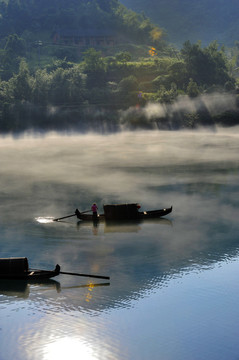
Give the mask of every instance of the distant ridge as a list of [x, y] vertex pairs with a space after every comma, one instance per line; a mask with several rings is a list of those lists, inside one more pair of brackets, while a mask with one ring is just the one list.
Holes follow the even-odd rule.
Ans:
[[144, 12], [156, 24], [165, 29], [168, 34], [169, 41], [179, 45], [183, 43], [187, 40], [194, 42], [201, 40], [204, 46], [215, 40], [222, 44], [229, 46], [234, 45], [235, 41], [239, 41], [239, 23], [238, 19], [239, 9], [239, 0], [169, 0], [121, 0], [121, 3], [133, 10], [139, 12]]

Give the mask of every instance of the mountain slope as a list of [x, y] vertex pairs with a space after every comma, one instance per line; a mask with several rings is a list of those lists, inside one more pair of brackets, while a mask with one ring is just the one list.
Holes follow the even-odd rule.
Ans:
[[144, 16], [135, 13], [129, 10], [117, 0], [23, 0], [0, 0], [0, 39], [6, 37], [11, 34], [16, 34], [20, 36], [33, 38], [34, 34], [42, 35], [43, 32], [47, 33], [50, 38], [54, 32], [60, 29], [70, 30], [85, 29], [92, 29], [99, 30], [106, 29], [130, 40], [142, 43], [148, 42], [151, 37], [151, 33], [156, 27]]
[[239, 28], [238, 16], [239, 10], [239, 4], [238, 0], [151, 0], [121, 0], [121, 3], [133, 10], [139, 12], [144, 12], [156, 24], [164, 28], [168, 34], [169, 41], [180, 45], [187, 40], [194, 42], [201, 40], [204, 46], [214, 40], [229, 46], [233, 45], [236, 40], [238, 40]]

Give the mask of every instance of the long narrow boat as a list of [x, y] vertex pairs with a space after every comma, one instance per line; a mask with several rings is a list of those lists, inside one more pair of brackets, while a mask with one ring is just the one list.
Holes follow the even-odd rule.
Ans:
[[30, 269], [28, 265], [28, 259], [25, 257], [16, 258], [0, 258], [0, 279], [5, 279], [24, 280], [31, 281], [44, 280], [49, 279], [56, 276], [60, 274], [60, 266], [57, 264], [54, 270], [46, 270], [34, 269]]
[[28, 259], [25, 257], [11, 258], [0, 258], [0, 279], [8, 280], [12, 279], [13, 280], [38, 281], [46, 280], [61, 274], [77, 276], [97, 278], [100, 279], [105, 279], [109, 280], [110, 278], [109, 276], [105, 276], [88, 274], [79, 273], [67, 272], [60, 271], [60, 267], [57, 263], [54, 270], [47, 270], [29, 269], [28, 263]]
[[113, 221], [118, 220], [133, 220], [140, 219], [157, 218], [162, 217], [172, 212], [172, 205], [170, 208], [166, 208], [157, 210], [145, 211], [138, 211], [138, 204], [122, 204], [118, 205], [104, 205], [104, 214], [98, 214], [96, 217], [91, 214], [87, 214], [83, 213], [76, 209], [75, 214], [78, 219], [86, 221], [100, 221], [104, 220], [108, 221], [113, 220]]

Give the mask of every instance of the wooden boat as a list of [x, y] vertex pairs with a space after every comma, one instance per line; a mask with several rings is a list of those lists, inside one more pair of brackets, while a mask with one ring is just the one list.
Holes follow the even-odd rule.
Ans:
[[29, 269], [28, 263], [28, 259], [25, 257], [13, 258], [0, 258], [0, 279], [9, 279], [33, 281], [44, 280], [49, 279], [56, 276], [60, 274], [60, 266], [57, 264], [54, 270], [45, 270], [33, 269]]
[[139, 211], [139, 204], [119, 204], [115, 205], [104, 205], [104, 214], [97, 214], [97, 217], [90, 214], [83, 213], [76, 209], [75, 214], [78, 219], [86, 221], [91, 221], [95, 222], [104, 220], [109, 221], [114, 220], [112, 221], [119, 220], [133, 220], [140, 219], [157, 218], [162, 217], [172, 212], [172, 205], [170, 208], [166, 208], [157, 210], [145, 211]]
[[0, 279], [8, 280], [12, 279], [13, 280], [18, 280], [33, 281], [35, 282], [49, 279], [56, 276], [60, 274], [79, 276], [96, 278], [101, 279], [105, 279], [109, 280], [111, 278], [108, 276], [104, 276], [88, 274], [65, 272], [60, 271], [60, 266], [57, 264], [54, 270], [47, 270], [29, 269], [28, 263], [28, 259], [25, 257], [14, 258], [0, 258]]

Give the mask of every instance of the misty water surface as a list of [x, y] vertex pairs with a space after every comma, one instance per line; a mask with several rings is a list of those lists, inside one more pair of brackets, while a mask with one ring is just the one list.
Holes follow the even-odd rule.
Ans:
[[[0, 177], [1, 181], [0, 198], [0, 241], [1, 257], [16, 256], [27, 256], [32, 267], [53, 268], [58, 262], [63, 270], [106, 275], [111, 276], [110, 283], [61, 275], [51, 282], [44, 284], [21, 284], [0, 282], [0, 359], [62, 359], [70, 355], [71, 359], [216, 359], [236, 358], [239, 354], [237, 321], [239, 314], [237, 303], [239, 288], [237, 277], [239, 265], [238, 253], [239, 181], [239, 137], [237, 128], [212, 131], [184, 132], [152, 131], [130, 132], [108, 135], [86, 134], [61, 135], [54, 133], [40, 136], [25, 135], [17, 139], [6, 137], [0, 140]], [[100, 223], [97, 228], [90, 223], [77, 222], [75, 216], [60, 222], [38, 222], [39, 218], [46, 219], [73, 214], [76, 208], [87, 211], [93, 202], [97, 202], [100, 212], [107, 203], [139, 202], [143, 210], [157, 209], [173, 205], [173, 212], [164, 219], [116, 224]]]

